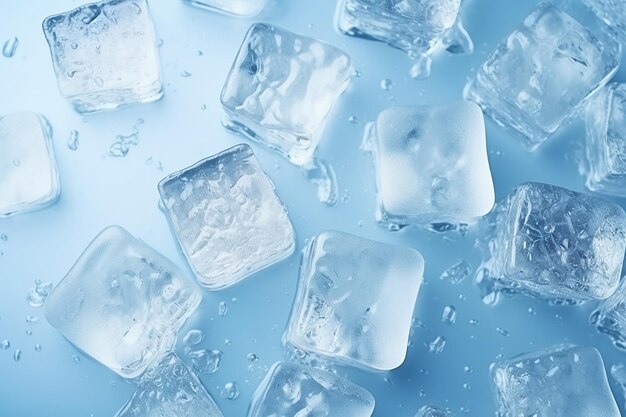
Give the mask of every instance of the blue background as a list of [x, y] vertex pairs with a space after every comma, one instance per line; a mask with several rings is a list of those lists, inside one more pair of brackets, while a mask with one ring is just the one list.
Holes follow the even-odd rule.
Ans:
[[[161, 57], [166, 96], [156, 103], [85, 117], [73, 112], [57, 91], [48, 49], [40, 27], [44, 17], [76, 7], [81, 1], [63, 0], [2, 1], [0, 16], [0, 42], [16, 35], [21, 40], [14, 58], [0, 57], [0, 114], [29, 109], [47, 116], [53, 126], [63, 194], [57, 204], [45, 210], [0, 220], [0, 233], [9, 236], [0, 246], [0, 339], [10, 339], [12, 348], [0, 352], [0, 416], [112, 416], [132, 394], [134, 386], [78, 352], [44, 321], [43, 309], [30, 307], [26, 298], [36, 279], [58, 282], [93, 237], [108, 224], [120, 224], [184, 268], [184, 264], [158, 205], [156, 183], [164, 176], [243, 140], [220, 127], [219, 92], [250, 20], [230, 18], [187, 6], [178, 0], [152, 0], [152, 13], [162, 42]], [[339, 371], [370, 390], [377, 399], [376, 417], [407, 417], [425, 403], [448, 407], [458, 415], [488, 416], [494, 413], [488, 378], [488, 366], [499, 355], [508, 356], [566, 341], [599, 347], [608, 366], [623, 361], [625, 357], [587, 323], [592, 306], [556, 308], [523, 296], [505, 299], [496, 307], [484, 306], [470, 278], [456, 286], [438, 280], [440, 273], [461, 258], [476, 267], [480, 262], [472, 237], [452, 239], [412, 230], [392, 234], [374, 223], [375, 187], [371, 159], [359, 151], [363, 126], [387, 106], [443, 103], [460, 99], [465, 82], [495, 46], [536, 5], [534, 0], [471, 0], [464, 3], [465, 23], [477, 47], [473, 56], [440, 56], [435, 59], [431, 78], [422, 82], [407, 77], [411, 63], [404, 54], [378, 43], [343, 36], [334, 29], [335, 0], [306, 1], [280, 0], [256, 18], [335, 44], [349, 52], [362, 76], [355, 79], [342, 99], [325, 132], [318, 154], [334, 165], [340, 185], [340, 201], [330, 209], [317, 202], [315, 190], [288, 161], [256, 145], [252, 145], [288, 209], [298, 233], [298, 253], [307, 238], [325, 229], [337, 229], [418, 249], [426, 259], [425, 281], [414, 312], [426, 328], [415, 327], [405, 364], [393, 372], [378, 374], [343, 369]], [[299, 253], [287, 260], [249, 278], [235, 288], [205, 294], [202, 305], [180, 334], [197, 327], [205, 332], [204, 348], [221, 350], [225, 353], [218, 373], [200, 376], [226, 417], [244, 416], [252, 394], [267, 367], [283, 357], [280, 342], [296, 288]], [[521, 181], [537, 180], [583, 190], [575, 159], [585, 134], [578, 122], [564, 129], [536, 154], [527, 154], [507, 132], [487, 121], [489, 156], [499, 200]], [[146, 120], [138, 126], [140, 143], [123, 159], [106, 155], [117, 134], [130, 134], [138, 118]], [[242, 394], [235, 401], [219, 398], [220, 387], [231, 381], [237, 381]], [[450, 303], [459, 310], [456, 325], [441, 324], [441, 309]], [[444, 352], [435, 356], [423, 345], [440, 335], [448, 339]], [[80, 148], [74, 152], [66, 146], [71, 129], [80, 131]], [[250, 352], [261, 356], [252, 372], [248, 370]], [[229, 304], [225, 318], [217, 315], [220, 300]], [[390, 92], [380, 88], [382, 78], [394, 81]], [[23, 351], [20, 362], [12, 360], [15, 348]], [[613, 386], [619, 405], [625, 402], [617, 386]], [[35, 325], [26, 322], [28, 314], [40, 317]], [[498, 333], [497, 328], [507, 329], [509, 336]], [[34, 352], [35, 344], [42, 344], [42, 352]], [[616, 79], [626, 80], [624, 71]]]

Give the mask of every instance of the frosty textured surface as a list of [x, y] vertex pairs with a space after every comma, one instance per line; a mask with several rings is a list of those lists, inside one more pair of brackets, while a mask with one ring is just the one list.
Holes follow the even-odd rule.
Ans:
[[266, 24], [254, 24], [247, 33], [229, 74], [221, 94], [221, 101], [226, 113], [224, 125], [281, 153], [296, 165], [302, 165], [310, 160], [319, 142], [322, 131], [337, 100], [347, 86], [352, 72], [349, 55], [334, 46]]
[[384, 110], [374, 123], [367, 124], [365, 135], [365, 148], [372, 152], [376, 173], [378, 196], [377, 218], [380, 222], [401, 225], [428, 226], [437, 223], [468, 223], [490, 212], [495, 200], [494, 188], [488, 160], [483, 116], [479, 106], [469, 102], [459, 102], [448, 105], [438, 106], [394, 107]]
[[183, 251], [200, 283], [210, 289], [219, 289], [233, 284], [247, 276], [292, 254], [295, 248], [294, 231], [285, 209], [275, 193], [274, 186], [265, 174], [249, 146], [241, 144], [203, 160], [188, 168], [170, 175], [160, 182], [159, 190], [166, 214]]
[[146, 0], [110, 0], [81, 6], [69, 12], [48, 17], [43, 21], [43, 29], [49, 45], [60, 92], [74, 107], [78, 112], [84, 113], [114, 109], [124, 105], [149, 102], [157, 100], [162, 96], [162, 88], [155, 32]]
[[6, 115], [0, 117], [0, 217], [45, 207], [55, 202], [60, 194], [60, 187], [56, 161], [52, 141], [52, 130], [45, 118], [34, 113], [28, 112], [20, 112]]
[[528, 292], [548, 299], [576, 302], [605, 299], [615, 292], [620, 278], [626, 243], [626, 215], [623, 209], [617, 205], [594, 197], [551, 185], [538, 183], [525, 183], [516, 188], [506, 199], [498, 203], [490, 216], [485, 218], [483, 231], [486, 241], [482, 243], [487, 256], [483, 267], [497, 285], [507, 290]]
[[394, 369], [402, 364], [405, 358], [413, 310], [422, 279], [424, 264], [422, 256], [413, 249], [377, 242], [340, 232], [333, 231], [322, 233], [313, 238], [303, 252], [299, 285], [285, 337], [287, 343], [303, 350], [329, 359], [367, 369], [384, 370]]
[[612, 28], [616, 30], [622, 41], [626, 40], [626, 3], [622, 0], [583, 0], [583, 3], [589, 7]]
[[596, 326], [597, 330], [601, 333], [608, 335], [612, 340], [615, 346], [626, 351], [626, 281], [623, 279], [616, 292], [609, 298], [601, 302], [597, 309], [592, 314], [590, 320], [592, 324]]
[[173, 347], [176, 335], [183, 322], [196, 310], [201, 298], [199, 291], [171, 262], [120, 227], [110, 226], [102, 231], [90, 244], [68, 273], [50, 294], [45, 304], [47, 321], [77, 347], [123, 377], [132, 378], [144, 372], [150, 362]]
[[617, 69], [621, 56], [621, 47], [602, 25], [573, 0], [565, 1], [562, 9], [547, 3], [541, 3], [505, 41], [501, 43], [480, 68], [475, 78], [467, 85], [465, 96], [481, 105], [484, 111], [497, 122], [513, 130], [526, 148], [532, 151], [538, 147], [579, 109], [587, 97], [611, 78]]
[[339, 416], [344, 417], [370, 417], [374, 408], [374, 399], [368, 391], [335, 374], [293, 363], [281, 362], [273, 366], [254, 394], [247, 417]]
[[238, 16], [247, 17], [253, 16], [262, 11], [267, 4], [269, 0], [183, 0], [186, 2], [195, 6], [211, 10], [230, 14]]
[[523, 355], [495, 364], [492, 369], [492, 382], [498, 410], [502, 417], [536, 416], [547, 417], [588, 417], [592, 416], [613, 417], [621, 417], [609, 386], [602, 358], [597, 350], [591, 347], [579, 347], [567, 345], [553, 347], [547, 350]]
[[416, 417], [453, 417], [453, 415], [447, 411], [443, 409], [437, 407], [431, 406], [425, 406], [420, 408], [415, 416]]
[[148, 369], [141, 379], [136, 391], [126, 405], [115, 415], [118, 417], [224, 417], [196, 375], [172, 352], [160, 359], [153, 367]]

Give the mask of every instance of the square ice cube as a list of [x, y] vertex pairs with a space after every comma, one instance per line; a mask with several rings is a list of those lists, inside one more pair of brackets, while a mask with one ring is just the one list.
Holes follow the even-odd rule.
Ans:
[[487, 153], [484, 121], [481, 109], [472, 102], [459, 102], [442, 106], [391, 107], [381, 112], [376, 121], [365, 126], [364, 149], [371, 151], [374, 161], [378, 194], [378, 200], [376, 216], [379, 222], [403, 227], [407, 225], [426, 226], [448, 223], [452, 224], [469, 223], [490, 212], [495, 200], [494, 188]]
[[496, 286], [504, 290], [526, 292], [551, 300], [570, 302], [580, 302], [605, 299], [614, 293], [619, 283], [626, 245], [626, 215], [620, 206], [594, 197], [551, 185], [538, 183], [525, 183], [516, 188], [505, 200], [501, 201], [483, 223], [484, 239], [483, 245], [486, 257], [481, 273], [494, 281]]
[[221, 93], [221, 102], [225, 111], [224, 126], [279, 152], [296, 165], [302, 165], [310, 160], [320, 140], [322, 131], [336, 102], [347, 86], [352, 73], [350, 58], [345, 52], [331, 45], [266, 24], [254, 24], [247, 33]]
[[182, 0], [188, 3], [195, 6], [211, 10], [238, 16], [249, 17], [256, 15], [262, 11], [267, 4], [269, 0]]
[[626, 197], [626, 84], [613, 83], [603, 89], [591, 99], [587, 107], [586, 120], [586, 148], [584, 170], [587, 179], [586, 185], [590, 190], [614, 196]]
[[461, 0], [390, 0], [386, 1], [374, 0], [339, 0], [337, 24], [340, 31], [347, 35], [380, 41], [406, 52], [415, 57], [428, 54], [445, 36], [447, 31], [451, 30], [460, 19], [459, 13]]
[[161, 416], [180, 417], [224, 417], [196, 375], [173, 353], [168, 353], [147, 370], [141, 379], [135, 392], [131, 398], [116, 415], [116, 417], [157, 417]]
[[53, 204], [58, 198], [60, 194], [59, 178], [52, 140], [52, 129], [45, 118], [37, 114], [29, 112], [20, 112], [5, 115], [0, 117], [0, 217], [41, 208]]
[[440, 408], [432, 406], [424, 406], [419, 409], [415, 417], [452, 417], [452, 414], [449, 412]]
[[370, 417], [374, 409], [375, 401], [371, 394], [366, 390], [343, 378], [334, 373], [328, 372], [294, 363], [280, 362], [274, 365], [260, 384], [253, 396], [247, 417], [286, 416], [330, 416], [353, 417]]
[[158, 186], [165, 213], [171, 225], [184, 254], [201, 285], [214, 290], [232, 285], [244, 278], [291, 255], [295, 248], [294, 230], [286, 211], [275, 192], [273, 184], [263, 171], [251, 148], [245, 144], [240, 144], [208, 158], [163, 179]]
[[499, 416], [507, 417], [530, 416], [553, 417], [620, 417], [620, 413], [610, 389], [601, 355], [594, 347], [580, 347], [569, 345], [559, 345], [546, 350], [523, 355], [494, 364], [491, 369], [493, 389], [498, 409]]
[[50, 48], [52, 60], [60, 93], [69, 101], [78, 112], [85, 113], [115, 109], [121, 106], [136, 103], [147, 103], [160, 99], [163, 93], [160, 73], [157, 41], [148, 5], [147, 0], [107, 0], [83, 5], [71, 11], [46, 18], [43, 23], [43, 29]]
[[103, 230], [89, 245], [61, 282], [53, 289], [45, 304], [47, 320], [75, 346], [123, 377], [133, 378], [143, 373], [150, 363], [165, 352], [173, 348], [177, 332], [188, 317], [195, 311], [202, 297], [195, 285], [169, 260], [119, 226], [110, 226]]
[[610, 34], [606, 26], [596, 18], [576, 0], [561, 1], [558, 7], [549, 3], [542, 2], [505, 41], [501, 43], [480, 68], [475, 77], [466, 87], [465, 97], [479, 104], [487, 114], [498, 123], [511, 129], [528, 150], [535, 150], [576, 112], [590, 95], [609, 80], [617, 70], [621, 56], [621, 46]]
[[287, 344], [319, 356], [342, 363], [372, 370], [391, 370], [401, 365], [405, 359], [412, 316], [418, 292], [423, 277], [424, 263], [421, 253], [409, 248], [376, 242], [342, 232], [328, 231], [315, 236], [303, 251], [298, 288], [284, 339]]
[[601, 333], [608, 335], [612, 340], [615, 346], [626, 351], [626, 280], [622, 279], [621, 283], [615, 293], [607, 299], [602, 301], [596, 310], [591, 314], [590, 321], [597, 329]]

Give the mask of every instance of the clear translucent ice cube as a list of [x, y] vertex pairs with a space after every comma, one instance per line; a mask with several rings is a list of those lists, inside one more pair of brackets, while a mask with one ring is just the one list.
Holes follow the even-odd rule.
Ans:
[[451, 413], [443, 409], [437, 407], [431, 406], [422, 406], [418, 411], [415, 417], [452, 417]]
[[405, 358], [413, 310], [423, 275], [424, 261], [420, 253], [412, 249], [373, 241], [341, 232], [331, 231], [322, 233], [313, 238], [303, 252], [298, 289], [284, 339], [287, 344], [321, 357], [367, 369], [388, 370], [401, 366]]
[[350, 58], [346, 53], [331, 45], [266, 24], [254, 24], [247, 33], [221, 93], [221, 101], [226, 113], [224, 123], [226, 127], [279, 152], [296, 165], [303, 165], [310, 160], [319, 142], [322, 131], [337, 100], [347, 86], [352, 73]]
[[41, 208], [52, 204], [58, 199], [60, 192], [59, 178], [52, 140], [52, 130], [46, 119], [37, 114], [29, 112], [20, 112], [6, 115], [0, 117], [0, 217]]
[[496, 204], [496, 208], [482, 223], [482, 244], [486, 257], [478, 276], [492, 281], [498, 289], [526, 292], [554, 301], [575, 302], [606, 299], [615, 291], [619, 283], [626, 245], [626, 215], [620, 206], [594, 197], [551, 185], [538, 183], [525, 183], [516, 188], [506, 199]]
[[159, 191], [166, 214], [188, 262], [202, 285], [210, 289], [218, 289], [229, 286], [251, 274], [291, 255], [295, 249], [294, 230], [284, 207], [275, 192], [273, 184], [265, 174], [249, 146], [240, 144], [168, 176], [159, 183]]
[[586, 99], [613, 76], [618, 67], [621, 56], [621, 46], [610, 34], [609, 29], [590, 12], [579, 4], [579, 0], [565, 0], [560, 2], [558, 7], [548, 3], [541, 3], [505, 41], [501, 43], [480, 68], [475, 77], [466, 87], [465, 96], [480, 105], [487, 114], [500, 124], [511, 129], [523, 145], [529, 150], [536, 149], [580, 108]]
[[289, 362], [279, 362], [272, 367], [253, 395], [248, 417], [334, 416], [349, 417], [371, 417], [375, 402], [373, 397], [368, 391], [333, 373]]
[[377, 220], [385, 224], [427, 226], [444, 223], [457, 224], [471, 222], [490, 211], [495, 201], [494, 188], [487, 155], [484, 120], [480, 108], [472, 102], [459, 102], [448, 105], [439, 106], [392, 107], [383, 111], [374, 123], [366, 124], [364, 148], [373, 154], [378, 192]]
[[43, 21], [43, 29], [50, 48], [54, 68], [60, 93], [69, 101], [78, 112], [83, 113], [115, 109], [121, 106], [136, 103], [145, 103], [157, 100], [163, 95], [156, 36], [146, 0], [109, 0], [81, 6], [69, 12], [48, 17]]
[[587, 107], [586, 120], [586, 148], [584, 170], [587, 178], [586, 185], [590, 190], [605, 194], [617, 196], [626, 197], [626, 84], [618, 84], [614, 83], [603, 89], [591, 99]]
[[196, 375], [173, 353], [168, 353], [146, 371], [139, 383], [136, 391], [131, 398], [116, 415], [116, 417], [160, 417], [164, 416], [179, 417], [223, 417], [217, 406]]
[[609, 298], [601, 302], [596, 310], [592, 314], [590, 320], [592, 324], [596, 326], [597, 330], [601, 333], [608, 335], [612, 340], [615, 346], [626, 351], [626, 280], [623, 279], [616, 292]]
[[196, 287], [175, 265], [144, 243], [119, 226], [110, 226], [102, 231], [88, 246], [72, 268], [50, 294], [45, 305], [47, 321], [77, 347], [123, 377], [132, 378], [143, 373], [151, 361], [173, 348], [177, 332], [188, 317], [195, 311], [201, 300], [201, 295]]
[[583, 0], [583, 3], [587, 5], [591, 9], [612, 28], [616, 31], [621, 38], [622, 42], [626, 39], [626, 3], [622, 0]]
[[250, 17], [260, 13], [267, 4], [269, 0], [182, 0], [195, 6], [233, 15], [245, 17]]
[[620, 413], [610, 389], [601, 355], [594, 347], [579, 347], [568, 345], [560, 345], [543, 351], [522, 355], [515, 358], [494, 364], [491, 369], [492, 384], [499, 413], [502, 417], [537, 416], [546, 417], [620, 417]]

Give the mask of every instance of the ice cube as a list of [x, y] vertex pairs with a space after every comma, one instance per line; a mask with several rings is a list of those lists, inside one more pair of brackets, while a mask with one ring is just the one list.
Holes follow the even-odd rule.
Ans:
[[608, 335], [612, 340], [616, 347], [626, 350], [626, 280], [623, 279], [617, 290], [613, 295], [600, 303], [598, 307], [591, 315], [590, 321], [597, 329], [601, 333]]
[[304, 165], [310, 160], [320, 140], [322, 131], [336, 102], [347, 86], [352, 73], [350, 58], [346, 53], [331, 45], [266, 24], [254, 24], [247, 33], [221, 93], [221, 101], [225, 111], [224, 126], [279, 152], [296, 165]]
[[622, 0], [583, 0], [583, 3], [593, 10], [595, 14], [599, 16], [609, 26], [616, 31], [623, 41], [626, 40], [626, 3]]
[[250, 17], [258, 14], [264, 9], [268, 2], [268, 0], [182, 0], [195, 6], [223, 13], [244, 17]]
[[586, 120], [586, 128], [587, 132], [585, 160], [583, 170], [587, 177], [586, 185], [590, 190], [609, 195], [626, 197], [626, 84], [613, 83], [603, 89], [591, 99], [587, 107]]
[[287, 344], [323, 358], [367, 369], [388, 370], [396, 368], [402, 364], [405, 358], [414, 307], [424, 270], [424, 261], [419, 252], [409, 248], [372, 241], [342, 232], [328, 231], [315, 236], [303, 251], [298, 289], [284, 338]]
[[475, 77], [466, 87], [465, 97], [479, 104], [487, 114], [498, 123], [511, 129], [523, 145], [529, 150], [535, 150], [576, 112], [590, 95], [609, 80], [617, 70], [621, 56], [621, 46], [610, 34], [608, 28], [577, 0], [560, 1], [559, 7], [545, 2], [541, 3], [505, 41], [501, 43], [480, 68]]
[[432, 406], [422, 406], [418, 411], [415, 417], [452, 417], [452, 414], [449, 412], [440, 408]]
[[284, 207], [275, 192], [273, 184], [263, 171], [251, 148], [245, 144], [241, 144], [202, 160], [192, 166], [169, 175], [159, 183], [159, 191], [165, 212], [181, 247], [193, 271], [202, 285], [213, 290], [229, 286], [262, 269], [291, 255], [295, 249], [294, 230]]
[[247, 417], [286, 416], [330, 416], [353, 417], [370, 417], [374, 408], [375, 400], [369, 392], [337, 374], [289, 362], [279, 362], [274, 365], [260, 384], [253, 396]]
[[43, 29], [50, 48], [54, 68], [60, 93], [69, 101], [78, 112], [85, 113], [114, 109], [128, 104], [153, 102], [163, 95], [155, 33], [149, 10], [147, 0], [107, 0], [95, 3], [83, 5], [71, 11], [46, 18], [43, 23]]
[[495, 201], [494, 188], [488, 160], [483, 116], [479, 106], [470, 102], [457, 102], [447, 105], [435, 106], [392, 107], [382, 111], [375, 122], [366, 125], [364, 149], [371, 151], [374, 161], [378, 194], [377, 220], [382, 223], [403, 226], [410, 225], [428, 227], [444, 223], [455, 224], [472, 222], [490, 211]]
[[154, 359], [173, 348], [177, 332], [188, 317], [195, 311], [201, 300], [199, 290], [174, 264], [119, 226], [110, 226], [103, 230], [89, 245], [68, 273], [54, 289], [47, 299], [45, 306], [47, 320], [77, 347], [123, 377], [132, 378], [139, 376]]
[[493, 280], [496, 287], [506, 291], [521, 291], [551, 300], [569, 303], [605, 299], [615, 292], [619, 282], [626, 245], [626, 215], [620, 206], [597, 198], [552, 185], [537, 183], [524, 183], [518, 187], [505, 199], [497, 204], [495, 210], [482, 221], [483, 239], [482, 244], [486, 259], [478, 274], [481, 279]]
[[41, 208], [53, 204], [58, 198], [60, 194], [59, 178], [52, 140], [52, 129], [45, 118], [37, 114], [29, 112], [20, 112], [5, 115], [0, 117], [0, 217]]
[[523, 355], [491, 365], [492, 385], [499, 413], [502, 417], [534, 416], [549, 417], [588, 417], [592, 416], [613, 417], [620, 417], [620, 413], [610, 389], [602, 358], [599, 352], [594, 347], [580, 347], [569, 345], [560, 345], [541, 351]]
[[146, 371], [139, 383], [136, 391], [131, 398], [116, 415], [116, 417], [158, 417], [163, 416], [192, 417], [223, 417], [217, 406], [196, 375], [173, 353], [168, 353]]

